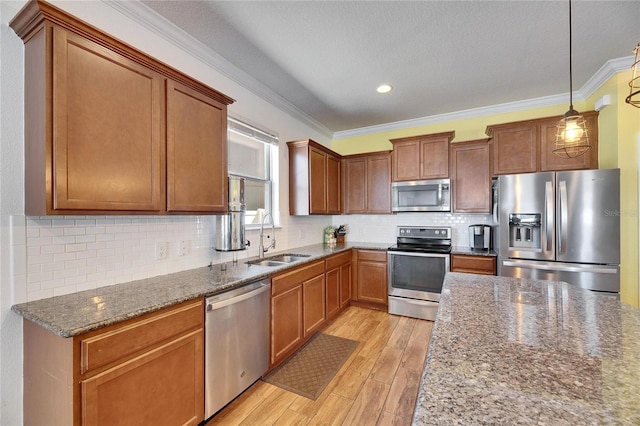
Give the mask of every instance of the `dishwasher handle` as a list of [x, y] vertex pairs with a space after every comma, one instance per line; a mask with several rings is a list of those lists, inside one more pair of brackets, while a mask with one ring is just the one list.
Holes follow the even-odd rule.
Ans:
[[[229, 297], [219, 300], [219, 297], [206, 298], [206, 312], [208, 313], [243, 301], [256, 296], [270, 289], [270, 282], [266, 282], [260, 282], [245, 286], [245, 288], [253, 286], [255, 288], [251, 290], [243, 292], [240, 291], [238, 295]], [[245, 289], [241, 287], [240, 289], [237, 289], [233, 291]]]

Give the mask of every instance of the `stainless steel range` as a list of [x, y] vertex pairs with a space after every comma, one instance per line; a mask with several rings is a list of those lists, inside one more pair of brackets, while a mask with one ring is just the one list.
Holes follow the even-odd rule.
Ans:
[[397, 244], [388, 249], [388, 265], [389, 313], [399, 315], [429, 320], [435, 320], [445, 274], [449, 271], [451, 244], [451, 227], [413, 226], [398, 226], [397, 231]]

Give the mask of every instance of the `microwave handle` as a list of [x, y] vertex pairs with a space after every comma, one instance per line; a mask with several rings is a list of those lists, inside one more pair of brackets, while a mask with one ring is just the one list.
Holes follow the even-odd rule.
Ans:
[[442, 204], [443, 192], [443, 184], [439, 183], [441, 184], [438, 184], [437, 198], [437, 202], [438, 206], [441, 206]]

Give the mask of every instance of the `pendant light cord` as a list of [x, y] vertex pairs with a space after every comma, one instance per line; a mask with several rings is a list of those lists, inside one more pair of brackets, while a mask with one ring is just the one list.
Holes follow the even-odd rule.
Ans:
[[570, 79], [570, 110], [573, 110], [572, 97], [573, 90], [572, 89], [572, 13], [571, 0], [569, 0], [569, 57]]

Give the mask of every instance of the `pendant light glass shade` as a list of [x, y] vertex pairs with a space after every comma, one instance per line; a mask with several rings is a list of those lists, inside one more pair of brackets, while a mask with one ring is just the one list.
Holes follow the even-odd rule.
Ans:
[[629, 104], [634, 106], [640, 108], [640, 46], [640, 41], [634, 50], [635, 55], [635, 59], [632, 68], [632, 77], [629, 83], [630, 89], [630, 95], [624, 100]]
[[556, 155], [563, 158], [573, 158], [585, 154], [591, 147], [589, 140], [586, 122], [583, 116], [571, 108], [559, 122], [557, 128], [555, 149], [552, 152]]
[[585, 118], [573, 108], [572, 99], [572, 39], [571, 16], [571, 0], [569, 0], [569, 59], [570, 81], [570, 103], [569, 110], [565, 113], [563, 118], [559, 122], [557, 127], [555, 147], [552, 152], [556, 155], [563, 158], [574, 158], [585, 154], [591, 147], [589, 140]]

